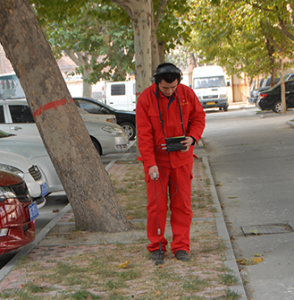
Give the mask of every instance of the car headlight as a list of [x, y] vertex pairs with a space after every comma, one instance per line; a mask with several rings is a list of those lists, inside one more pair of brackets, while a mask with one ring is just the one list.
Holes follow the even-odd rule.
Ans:
[[102, 126], [102, 130], [103, 130], [108, 133], [110, 134], [114, 134], [123, 133], [123, 130], [119, 128], [115, 127], [107, 126], [103, 127]]
[[228, 96], [225, 94], [220, 94], [220, 98], [226, 98]]
[[23, 179], [24, 177], [24, 173], [20, 170], [19, 169], [9, 165], [1, 164], [0, 165], [0, 169], [13, 173], [19, 176]]

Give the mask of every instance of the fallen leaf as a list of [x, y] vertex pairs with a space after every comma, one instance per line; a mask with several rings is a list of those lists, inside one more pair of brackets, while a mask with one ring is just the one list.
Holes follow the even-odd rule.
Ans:
[[162, 292], [158, 291], [154, 294], [157, 296], [161, 295], [161, 293]]
[[133, 216], [129, 216], [126, 218], [132, 220], [133, 218]]
[[219, 182], [215, 185], [218, 186], [223, 186], [223, 184]]
[[230, 240], [233, 241], [235, 240], [235, 236], [231, 236]]
[[237, 262], [242, 265], [255, 265], [262, 262], [263, 260], [264, 259], [260, 257], [256, 258], [252, 257], [248, 259], [245, 258], [241, 259], [236, 259]]
[[59, 211], [59, 209], [55, 209], [54, 211], [53, 209], [53, 213], [58, 213]]
[[130, 262], [131, 261], [127, 261], [117, 266], [119, 268], [125, 268]]
[[229, 199], [233, 199], [238, 198], [237, 196], [230, 196]]

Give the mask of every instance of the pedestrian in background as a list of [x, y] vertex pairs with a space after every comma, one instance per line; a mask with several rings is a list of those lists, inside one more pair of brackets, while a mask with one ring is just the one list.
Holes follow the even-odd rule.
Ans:
[[173, 239], [170, 246], [173, 253], [177, 259], [184, 261], [189, 260], [190, 242], [190, 230], [193, 214], [191, 207], [191, 200], [193, 156], [194, 145], [201, 138], [205, 125], [205, 113], [200, 102], [192, 89], [185, 85], [180, 83], [182, 75], [181, 70], [171, 63], [163, 63], [158, 66], [153, 78], [154, 82], [151, 86], [144, 90], [138, 99], [136, 110], [137, 134], [140, 155], [138, 159], [143, 161], [148, 200], [147, 209], [147, 235], [150, 243], [147, 247], [153, 260], [163, 260], [168, 242], [164, 237], [168, 207], [168, 195], [170, 201], [169, 205], [171, 213], [170, 221], [173, 235]]

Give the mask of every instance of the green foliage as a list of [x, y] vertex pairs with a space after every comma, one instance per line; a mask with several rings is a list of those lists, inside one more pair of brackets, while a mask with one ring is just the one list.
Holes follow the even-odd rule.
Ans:
[[[57, 58], [61, 56], [65, 53], [71, 57], [74, 55], [76, 59], [75, 63], [79, 66], [75, 72], [83, 74], [86, 70], [90, 70], [90, 74], [88, 78], [83, 78], [94, 84], [101, 78], [106, 79], [110, 79], [110, 73], [114, 80], [124, 80], [126, 74], [134, 71], [134, 65], [132, 62], [134, 54], [133, 32], [131, 23], [126, 14], [122, 11], [115, 10], [112, 6], [96, 1], [88, 1], [84, 6], [77, 9], [75, 14], [69, 16], [65, 19], [50, 22], [48, 20], [46, 28], [46, 35], [54, 53]], [[124, 20], [123, 25], [118, 26], [116, 19]]]
[[[280, 17], [286, 22], [288, 18], [285, 9], [285, 4], [281, 1], [259, 1], [249, 0], [245, 1], [203, 0], [198, 1], [191, 0], [190, 3], [192, 9], [187, 18], [191, 24], [192, 29], [190, 46], [190, 51], [197, 52], [204, 57], [204, 62], [214, 62], [222, 66], [225, 66], [228, 74], [240, 74], [244, 72], [251, 77], [261, 73], [269, 74], [272, 68], [278, 68], [278, 64], [273, 63], [267, 47], [265, 32], [278, 43], [277, 39], [282, 36], [277, 24]], [[279, 57], [279, 49], [274, 47], [273, 59]], [[287, 44], [285, 53], [289, 56], [291, 47]], [[269, 44], [273, 45], [273, 41], [269, 39]]]

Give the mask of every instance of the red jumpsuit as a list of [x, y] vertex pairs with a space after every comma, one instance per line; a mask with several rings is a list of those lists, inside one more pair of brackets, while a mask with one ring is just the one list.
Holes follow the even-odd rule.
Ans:
[[[170, 199], [171, 223], [173, 235], [173, 240], [171, 244], [171, 250], [175, 254], [177, 250], [186, 250], [189, 254], [190, 248], [190, 227], [193, 214], [191, 208], [191, 190], [193, 158], [193, 154], [194, 146], [190, 146], [189, 150], [183, 153], [179, 151], [171, 152], [162, 149], [162, 144], [165, 144], [165, 137], [161, 125], [158, 105], [156, 95], [156, 84], [154, 84], [142, 92], [138, 100], [136, 110], [136, 114], [138, 145], [141, 157], [138, 159], [143, 161], [145, 174], [145, 180], [147, 184], [147, 196], [148, 200], [147, 209], [147, 235], [150, 242], [147, 248], [150, 252], [159, 249], [159, 242], [157, 220], [157, 202], [156, 195], [158, 199], [160, 238], [163, 252], [166, 252], [167, 241], [164, 236], [168, 206], [168, 194]], [[197, 141], [201, 138], [205, 125], [205, 113], [200, 102], [192, 89], [182, 84], [179, 84], [176, 91], [168, 98], [161, 93], [158, 88], [159, 100], [162, 117], [164, 124], [164, 130], [166, 137], [174, 137], [183, 135], [178, 100], [178, 96], [180, 102], [186, 136], [191, 136]], [[159, 170], [159, 180], [154, 181], [149, 175], [149, 167], [157, 165]]]

